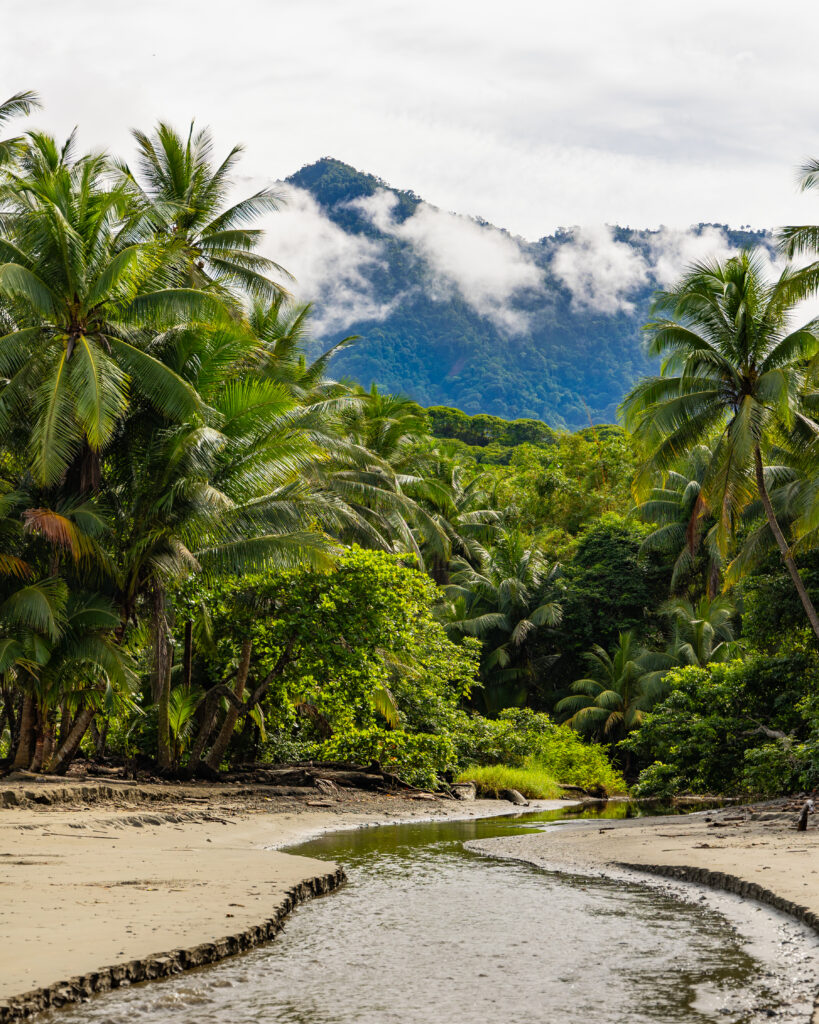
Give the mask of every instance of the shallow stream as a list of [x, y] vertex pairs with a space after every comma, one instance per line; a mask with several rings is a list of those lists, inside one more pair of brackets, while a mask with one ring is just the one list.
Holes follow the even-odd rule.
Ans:
[[[517, 862], [490, 859], [463, 849], [463, 841], [553, 827], [560, 819], [601, 816], [599, 811], [563, 808], [558, 811], [464, 822], [429, 822], [332, 833], [287, 851], [343, 863], [350, 882], [336, 893], [297, 908], [281, 936], [263, 948], [186, 975], [116, 991], [44, 1017], [55, 1024], [367, 1024], [642, 1024], [810, 1020], [813, 993], [819, 982], [819, 941], [815, 935], [782, 915], [734, 897], [679, 886], [689, 899], [674, 898], [673, 887], [549, 873]], [[623, 816], [625, 807], [612, 804], [603, 816]]]

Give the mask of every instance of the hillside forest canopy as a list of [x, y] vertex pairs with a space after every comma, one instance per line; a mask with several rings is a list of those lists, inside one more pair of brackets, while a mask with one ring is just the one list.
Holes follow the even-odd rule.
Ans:
[[[27, 128], [38, 97], [22, 92], [0, 105], [0, 761], [3, 770], [63, 774], [90, 758], [175, 778], [207, 777], [245, 763], [315, 760], [377, 763], [412, 785], [434, 789], [471, 777], [487, 793], [513, 785], [527, 796], [556, 796], [561, 785], [665, 797], [685, 792], [768, 794], [814, 789], [819, 783], [819, 492], [819, 322], [800, 319], [800, 303], [819, 286], [819, 226], [785, 227], [777, 236], [781, 253], [806, 265], [771, 276], [769, 260], [754, 249], [688, 266], [672, 289], [656, 294], [646, 330], [646, 364], [658, 367], [622, 396], [620, 421], [569, 431], [534, 418], [511, 420], [440, 405], [425, 408], [403, 394], [330, 376], [330, 360], [355, 342], [314, 336], [310, 307], [291, 298], [286, 269], [262, 254], [259, 221], [284, 202], [273, 188], [236, 198], [239, 145], [223, 153], [203, 127], [180, 131], [165, 123], [135, 132], [131, 163]], [[807, 165], [802, 183], [815, 187], [819, 164]]]

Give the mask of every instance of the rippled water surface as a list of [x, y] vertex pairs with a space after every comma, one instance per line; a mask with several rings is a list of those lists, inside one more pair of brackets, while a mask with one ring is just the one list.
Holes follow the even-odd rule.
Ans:
[[290, 919], [282, 936], [267, 946], [221, 964], [166, 981], [121, 990], [48, 1016], [56, 1024], [240, 1024], [259, 1022], [290, 1024], [609, 1024], [647, 1024], [809, 1019], [813, 979], [819, 966], [815, 943], [800, 926], [746, 903], [739, 916], [766, 922], [769, 940], [765, 949], [744, 942], [723, 913], [632, 883], [549, 874], [523, 864], [492, 860], [463, 850], [462, 841], [522, 831], [522, 825], [541, 827], [560, 813], [458, 823], [428, 823], [337, 833], [291, 849], [295, 852], [342, 862], [351, 881], [339, 892], [304, 905]]

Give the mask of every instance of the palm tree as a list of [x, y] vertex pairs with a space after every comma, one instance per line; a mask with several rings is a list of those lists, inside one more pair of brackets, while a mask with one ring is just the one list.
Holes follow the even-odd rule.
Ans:
[[534, 654], [531, 643], [540, 628], [558, 626], [563, 615], [557, 588], [560, 565], [550, 565], [536, 548], [528, 546], [524, 537], [515, 531], [499, 531], [494, 547], [481, 550], [480, 566], [476, 568], [463, 560], [454, 560], [452, 583], [444, 589], [449, 603], [440, 614], [451, 637], [468, 635], [480, 638], [484, 644], [480, 670], [483, 687], [481, 698], [487, 710], [493, 714], [508, 706], [522, 703], [545, 666]]
[[490, 544], [503, 518], [503, 513], [492, 507], [493, 499], [489, 486], [490, 478], [486, 473], [471, 473], [462, 465], [447, 459], [438, 459], [429, 471], [429, 478], [437, 482], [439, 487], [427, 496], [427, 504], [434, 520], [448, 539], [450, 557], [446, 558], [439, 545], [424, 554], [429, 574], [441, 587], [450, 583], [450, 562], [453, 555], [474, 566], [478, 565], [485, 545]]
[[137, 130], [132, 133], [138, 148], [137, 172], [121, 163], [120, 170], [127, 189], [135, 196], [151, 232], [161, 239], [171, 241], [182, 257], [182, 274], [177, 283], [184, 286], [203, 289], [237, 288], [253, 296], [270, 299], [284, 290], [270, 279], [273, 273], [288, 276], [281, 266], [257, 252], [263, 232], [251, 223], [259, 217], [279, 208], [283, 197], [268, 187], [228, 206], [228, 199], [233, 183], [232, 174], [243, 147], [235, 145], [217, 166], [213, 161], [213, 140], [209, 129], [196, 130], [192, 122], [186, 138], [161, 121], [151, 135]]
[[149, 603], [153, 652], [153, 692], [159, 708], [158, 760], [162, 769], [171, 768], [170, 725], [172, 654], [169, 585], [197, 573], [233, 573], [304, 564], [327, 566], [332, 559], [332, 536], [349, 526], [347, 510], [315, 490], [310, 483], [316, 463], [325, 458], [310, 431], [300, 426], [298, 404], [285, 386], [250, 372], [259, 359], [259, 341], [239, 323], [219, 326], [169, 332], [157, 350], [164, 362], [200, 396], [207, 410], [208, 424], [195, 418], [179, 424], [157, 424], [154, 412], [146, 406], [133, 410], [110, 457], [101, 496], [117, 514], [117, 562], [120, 572], [120, 599], [125, 620], [133, 619], [144, 604]]
[[696, 446], [710, 442], [712, 455], [701, 485], [701, 500], [716, 520], [715, 542], [723, 555], [739, 516], [757, 491], [771, 531], [817, 638], [819, 634], [819, 618], [800, 576], [789, 545], [779, 525], [765, 479], [763, 453], [775, 442], [805, 445], [816, 436], [816, 424], [805, 415], [803, 397], [812, 377], [812, 359], [819, 351], [816, 321], [791, 331], [789, 321], [795, 302], [793, 272], [786, 269], [772, 285], [765, 281], [762, 258], [746, 251], [728, 261], [693, 264], [674, 291], [658, 295], [655, 310], [669, 314], [648, 324], [651, 354], [666, 356], [660, 375], [638, 382], [621, 405], [627, 423], [649, 454], [634, 480], [637, 496], [647, 493], [654, 473], [664, 474], [675, 467], [681, 456]]
[[686, 584], [695, 567], [697, 558], [704, 546], [706, 555], [705, 573], [707, 594], [711, 598], [718, 592], [721, 580], [722, 559], [715, 543], [715, 525], [700, 492], [713, 456], [711, 449], [706, 445], [697, 445], [679, 461], [678, 469], [670, 469], [650, 492], [647, 499], [637, 505], [635, 512], [642, 521], [655, 524], [657, 528], [644, 539], [639, 554], [658, 553], [676, 555], [672, 573], [671, 592], [677, 591]]
[[[21, 115], [27, 115], [34, 109], [40, 106], [39, 96], [34, 91], [23, 91], [10, 97], [4, 101], [0, 102], [0, 127], [10, 120]], [[11, 139], [0, 140], [0, 169], [12, 161], [19, 151], [22, 141], [21, 137], [9, 138]]]
[[737, 611], [728, 597], [721, 596], [710, 600], [705, 596], [695, 605], [683, 598], [672, 599], [660, 610], [671, 621], [673, 632], [668, 652], [677, 664], [702, 667], [710, 663], [727, 661], [736, 654], [735, 636], [732, 623]]
[[[816, 255], [819, 251], [819, 225], [792, 225], [781, 228], [778, 239], [780, 250], [790, 259], [802, 255]], [[806, 162], [799, 170], [799, 185], [803, 191], [812, 190], [819, 187], [819, 161], [813, 159]], [[815, 261], [801, 270], [798, 275], [798, 282], [803, 293], [814, 292], [819, 284], [819, 261]]]
[[368, 391], [358, 386], [354, 390], [361, 400], [347, 408], [342, 414], [341, 419], [345, 435], [377, 457], [388, 462], [398, 472], [411, 472], [416, 469], [421, 452], [417, 442], [426, 436], [428, 428], [425, 411], [406, 396], [380, 392], [374, 383]]
[[109, 187], [109, 162], [102, 154], [73, 158], [71, 141], [60, 150], [49, 136], [34, 134], [3, 195], [8, 212], [4, 219], [9, 235], [0, 239], [0, 317], [6, 329], [0, 341], [0, 371], [6, 379], [0, 395], [0, 432], [9, 437], [17, 423], [26, 425], [33, 476], [38, 483], [51, 488], [70, 474], [69, 486], [83, 493], [99, 485], [99, 458], [112, 439], [133, 395], [140, 396], [172, 421], [192, 416], [201, 409], [195, 391], [149, 351], [152, 337], [145, 325], [168, 326], [188, 318], [225, 318], [228, 314], [217, 300], [194, 290], [166, 286], [162, 279], [172, 264], [168, 250], [156, 242], [134, 241], [135, 214], [129, 192], [122, 186]]
[[338, 410], [337, 433], [341, 444], [336, 444], [330, 458], [320, 469], [320, 484], [350, 511], [355, 532], [342, 538], [372, 546], [414, 553], [422, 569], [426, 567], [425, 552], [437, 560], [450, 560], [451, 546], [445, 529], [431, 511], [436, 503], [446, 502], [446, 490], [428, 475], [432, 462], [428, 447], [420, 442], [426, 433], [426, 418], [419, 406], [406, 397], [380, 393], [374, 384], [369, 392], [357, 386]]
[[575, 681], [571, 686], [573, 695], [564, 698], [556, 704], [556, 711], [567, 716], [566, 721], [573, 728], [587, 735], [613, 744], [628, 732], [640, 725], [645, 714], [663, 694], [663, 668], [668, 669], [663, 657], [658, 658], [637, 645], [634, 633], [628, 631], [619, 634], [617, 645], [609, 653], [597, 644], [586, 656], [589, 666], [589, 676]]
[[[115, 638], [115, 631], [120, 623], [119, 610], [106, 596], [96, 593], [74, 591], [68, 596], [58, 635], [53, 640], [41, 641], [32, 647], [32, 689], [36, 696], [36, 742], [30, 770], [44, 769], [60, 775], [66, 770], [94, 716], [103, 704], [116, 700], [121, 704], [130, 705], [129, 695], [136, 678], [130, 656]], [[55, 713], [58, 707], [63, 718], [61, 742], [57, 741]]]

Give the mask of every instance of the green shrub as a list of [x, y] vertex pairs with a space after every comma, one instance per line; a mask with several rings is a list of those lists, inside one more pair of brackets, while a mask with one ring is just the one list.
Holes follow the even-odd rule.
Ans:
[[456, 737], [458, 759], [461, 764], [484, 766], [498, 765], [509, 768], [521, 768], [534, 762], [554, 780], [586, 789], [601, 787], [609, 794], [625, 792], [626, 786], [622, 777], [612, 765], [604, 748], [598, 744], [584, 742], [575, 732], [565, 726], [557, 726], [548, 715], [526, 708], [510, 708], [501, 712], [497, 719], [487, 719], [476, 715], [465, 720]]
[[515, 767], [521, 767], [526, 759], [538, 753], [543, 740], [558, 728], [548, 715], [536, 712], [528, 708], [511, 708], [501, 711], [497, 718], [491, 719], [475, 714], [471, 716], [464, 715], [456, 734], [457, 755], [461, 763], [485, 765], [504, 764]]
[[633, 789], [633, 795], [639, 798], [655, 797], [668, 798], [678, 793], [684, 788], [675, 766], [656, 761], [642, 770]]
[[742, 787], [748, 794], [759, 797], [772, 797], [798, 789], [798, 763], [794, 750], [788, 751], [779, 743], [769, 743], [762, 746], [745, 751], [742, 772]]
[[[640, 774], [636, 795], [667, 795], [671, 792], [718, 793], [750, 793], [770, 796], [813, 787], [819, 779], [815, 750], [819, 745], [819, 715], [814, 710], [818, 660], [813, 652], [794, 649], [772, 655], [753, 654], [743, 661], [673, 669], [665, 678], [671, 692], [644, 719], [640, 727], [619, 744], [649, 767]], [[783, 740], [772, 743], [768, 729], [783, 733]], [[658, 762], [667, 772], [667, 778], [655, 767]]]
[[559, 726], [549, 735], [544, 737], [538, 752], [538, 760], [558, 781], [570, 785], [575, 785], [590, 790], [600, 787], [609, 795], [625, 793], [627, 788], [624, 778], [612, 765], [605, 749], [600, 744], [583, 742], [573, 730], [565, 726]]
[[320, 745], [318, 752], [319, 759], [349, 761], [364, 764], [376, 761], [387, 771], [391, 772], [409, 784], [426, 789], [436, 789], [440, 783], [440, 776], [453, 771], [456, 765], [454, 744], [449, 736], [418, 733], [412, 734], [399, 730], [384, 730], [374, 727], [365, 729], [352, 729], [338, 733]]

